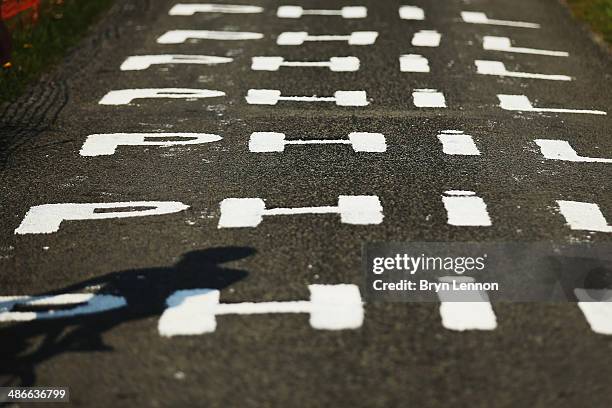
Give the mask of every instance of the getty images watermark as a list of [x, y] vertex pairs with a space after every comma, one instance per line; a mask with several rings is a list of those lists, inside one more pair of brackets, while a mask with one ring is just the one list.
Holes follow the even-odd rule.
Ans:
[[612, 243], [588, 244], [561, 244], [537, 242], [521, 243], [487, 243], [412, 242], [408, 243], [371, 243], [363, 246], [363, 263], [367, 300], [374, 301], [436, 302], [441, 300], [467, 302], [481, 301], [540, 302], [612, 301]]

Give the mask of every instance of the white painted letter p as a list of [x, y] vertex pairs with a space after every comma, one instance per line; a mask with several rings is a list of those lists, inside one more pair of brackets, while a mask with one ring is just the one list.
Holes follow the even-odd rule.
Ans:
[[[15, 234], [45, 234], [57, 232], [62, 221], [83, 220], [93, 220], [161, 215], [179, 212], [190, 207], [182, 203], [173, 201], [136, 201], [132, 202], [96, 203], [79, 204], [75, 203], [45, 204], [31, 207], [25, 216], [19, 227], [15, 230]], [[118, 211], [96, 212], [105, 209], [117, 209]], [[132, 210], [140, 206], [141, 210]]]

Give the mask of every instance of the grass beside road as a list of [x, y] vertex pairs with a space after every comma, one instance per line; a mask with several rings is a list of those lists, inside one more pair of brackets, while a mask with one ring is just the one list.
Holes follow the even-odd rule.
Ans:
[[601, 35], [608, 45], [612, 45], [612, 0], [566, 0], [567, 3], [576, 17], [584, 21], [590, 25], [593, 30]]
[[0, 102], [9, 102], [15, 100], [23, 91], [27, 85], [38, 78], [41, 73], [49, 69], [63, 57], [69, 48], [77, 44], [86, 32], [89, 26], [94, 23], [104, 10], [108, 9], [115, 0], [42, 0], [39, 21], [32, 25], [27, 22], [27, 12], [4, 23], [11, 28], [13, 44], [10, 66], [0, 67]]
[[[42, 0], [40, 18], [34, 26], [23, 22], [25, 13], [6, 23], [13, 31], [13, 50], [10, 67], [0, 67], [0, 102], [9, 102], [15, 100], [23, 91], [27, 85], [38, 78], [42, 72], [49, 69], [63, 57], [68, 49], [76, 44], [86, 32], [88, 27], [95, 22], [102, 12], [110, 7], [114, 0]], [[612, 46], [612, 0], [565, 0], [576, 17], [588, 23], [595, 32], [599, 33], [608, 44]]]

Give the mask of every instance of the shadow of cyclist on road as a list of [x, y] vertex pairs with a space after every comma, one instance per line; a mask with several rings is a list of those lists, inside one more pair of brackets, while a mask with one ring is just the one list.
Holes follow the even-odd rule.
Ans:
[[[36, 384], [36, 368], [38, 364], [58, 355], [74, 351], [82, 352], [93, 351], [112, 351], [112, 348], [104, 343], [103, 335], [118, 325], [161, 315], [166, 308], [165, 301], [174, 292], [178, 290], [200, 288], [209, 288], [221, 290], [246, 277], [248, 272], [224, 267], [222, 264], [242, 259], [252, 255], [256, 252], [252, 247], [219, 247], [185, 253], [176, 265], [169, 267], [150, 268], [115, 272], [51, 292], [37, 295], [53, 295], [65, 293], [90, 293], [121, 296], [125, 298], [128, 306], [103, 312], [63, 318], [38, 320], [26, 322], [2, 324], [0, 328], [0, 385], [10, 385], [31, 386]], [[16, 306], [12, 311], [37, 311], [33, 306]]]

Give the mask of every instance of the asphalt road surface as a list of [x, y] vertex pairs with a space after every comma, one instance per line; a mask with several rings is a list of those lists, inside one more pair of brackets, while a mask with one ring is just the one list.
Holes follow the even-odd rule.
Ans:
[[[344, 288], [348, 297], [355, 294], [351, 285], [362, 286], [361, 247], [367, 241], [502, 241], [611, 242], [612, 235], [611, 163], [612, 151], [610, 116], [588, 112], [529, 111], [521, 98], [500, 105], [499, 95], [525, 95], [534, 108], [608, 111], [612, 105], [610, 54], [593, 41], [586, 30], [555, 0], [344, 1], [295, 1], [306, 9], [336, 10], [346, 6], [367, 6], [367, 18], [304, 14], [301, 18], [277, 18], [278, 1], [231, 1], [263, 7], [260, 13], [197, 12], [192, 15], [168, 15], [174, 0], [123, 0], [117, 5], [66, 60], [15, 104], [3, 108], [1, 122], [2, 166], [0, 189], [0, 296], [44, 296], [37, 306], [24, 300], [3, 298], [0, 328], [0, 376], [3, 385], [70, 386], [71, 402], [76, 406], [155, 407], [612, 407], [612, 313], [603, 308], [599, 326], [575, 304], [494, 303], [495, 328], [456, 330], [443, 323], [439, 304], [367, 302], [361, 317], [359, 300], [340, 310], [351, 322], [334, 321], [334, 309], [316, 309], [317, 317], [309, 316], [309, 289]], [[442, 199], [448, 190], [471, 191], [485, 203], [490, 225], [452, 225]], [[322, 62], [334, 57], [357, 57], [359, 70], [334, 72], [327, 66], [281, 66], [277, 71], [252, 70], [252, 57], [276, 56], [290, 62]], [[212, 64], [156, 62], [143, 69], [119, 70], [129, 56], [180, 54], [227, 57]], [[350, 44], [346, 37], [312, 37], [300, 45], [279, 45], [276, 40], [283, 31], [342, 36], [361, 31], [378, 32], [374, 44]], [[251, 140], [253, 132], [284, 132], [286, 140], [333, 140], [337, 143], [275, 144], [277, 152], [259, 152]], [[324, 99], [281, 100], [275, 105], [251, 104], [245, 98], [250, 89], [278, 90], [282, 96], [328, 97]], [[190, 98], [168, 90], [174, 98], [108, 92], [152, 88], [183, 88], [221, 91]], [[352, 132], [382, 133], [386, 149], [375, 151], [357, 151], [348, 141]], [[220, 303], [302, 301], [298, 303], [263, 303], [256, 315], [252, 304], [230, 307], [215, 319], [197, 305], [210, 304], [220, 291]], [[237, 31], [262, 34], [246, 39], [226, 39], [227, 33], [183, 40], [171, 30]], [[366, 204], [357, 203], [356, 222], [347, 221], [338, 206], [339, 196], [376, 196]], [[471, 136], [472, 144], [452, 144], [472, 154], [449, 154], [437, 136]], [[132, 139], [112, 144], [110, 134], [174, 133], [165, 139]], [[483, 49], [483, 37], [508, 37], [516, 51]], [[178, 144], [187, 139], [179, 133], [213, 134], [208, 143]], [[577, 156], [558, 142], [547, 155], [534, 140], [567, 141]], [[230, 198], [260, 198], [266, 209], [246, 210], [245, 201], [224, 201]], [[415, 20], [401, 19], [397, 9], [406, 3], [424, 10], [404, 9]], [[526, 53], [522, 48], [567, 52], [569, 56]], [[475, 60], [503, 62], [506, 75], [499, 76], [499, 64], [482, 64], [478, 74]], [[366, 91], [365, 103], [360, 93], [334, 99], [335, 91]], [[419, 55], [403, 59], [405, 67], [428, 72], [401, 72], [399, 55]], [[507, 76], [507, 72], [568, 76], [564, 77]], [[496, 20], [536, 23], [541, 27], [501, 23]], [[144, 145], [143, 140], [173, 142], [166, 146]], [[497, 49], [505, 40], [489, 39]], [[176, 43], [158, 43], [163, 35]]]

